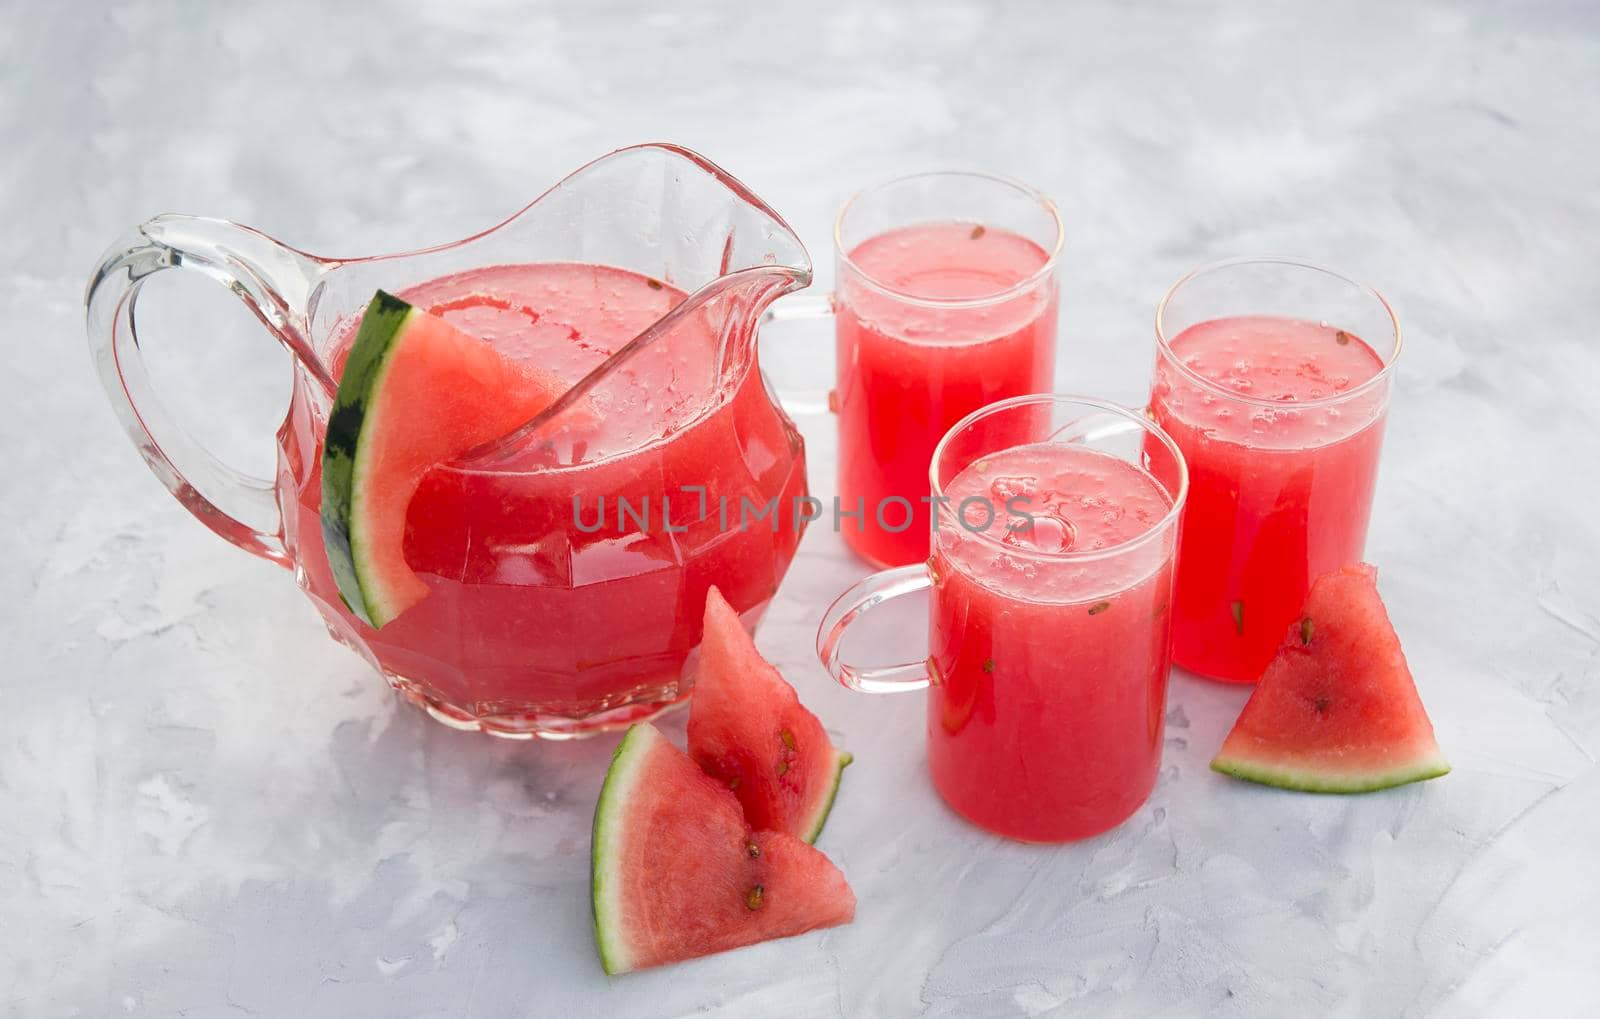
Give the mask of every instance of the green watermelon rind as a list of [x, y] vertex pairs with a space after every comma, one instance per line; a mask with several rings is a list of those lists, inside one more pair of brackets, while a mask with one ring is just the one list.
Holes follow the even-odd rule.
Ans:
[[1212, 770], [1248, 781], [1283, 789], [1307, 792], [1335, 794], [1356, 794], [1377, 791], [1440, 777], [1450, 772], [1450, 765], [1435, 751], [1408, 764], [1376, 771], [1345, 771], [1313, 770], [1265, 761], [1219, 755], [1211, 763]]
[[819, 800], [817, 809], [814, 813], [810, 824], [806, 825], [802, 839], [809, 844], [814, 844], [820, 835], [835, 803], [842, 780], [843, 770], [854, 761], [852, 753], [836, 750], [831, 782], [825, 796]]
[[396, 351], [403, 346], [408, 324], [416, 309], [382, 290], [376, 293], [362, 317], [356, 339], [350, 350], [329, 417], [323, 455], [321, 524], [328, 563], [342, 600], [351, 612], [373, 627], [380, 627], [399, 613], [385, 599], [382, 585], [364, 560], [363, 549], [367, 538], [361, 525], [363, 481], [366, 472], [362, 454], [361, 432], [369, 417], [382, 410], [383, 384]]
[[592, 830], [591, 873], [591, 895], [595, 940], [603, 969], [609, 975], [618, 975], [632, 970], [632, 954], [623, 938], [620, 902], [622, 829], [626, 805], [650, 752], [661, 737], [650, 725], [638, 724], [631, 726], [615, 750], [596, 807]]

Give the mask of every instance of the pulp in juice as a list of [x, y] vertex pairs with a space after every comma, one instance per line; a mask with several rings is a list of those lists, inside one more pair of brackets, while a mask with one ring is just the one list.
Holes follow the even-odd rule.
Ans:
[[[1154, 477], [1125, 459], [1075, 443], [1035, 443], [987, 455], [960, 472], [945, 488], [949, 508], [940, 511], [932, 573], [928, 764], [937, 789], [954, 809], [979, 825], [1009, 837], [1033, 841], [1058, 841], [1092, 836], [1121, 822], [1148, 798], [1158, 771], [1167, 676], [1173, 541], [1169, 527], [1153, 534], [1172, 508], [1168, 492]], [[994, 519], [985, 525], [984, 502], [995, 508]]]
[[927, 558], [929, 546], [928, 468], [933, 449], [945, 432], [969, 413], [998, 399], [1051, 390], [1054, 366], [1057, 297], [1053, 278], [1035, 279], [1048, 260], [1046, 251], [1028, 238], [1006, 230], [967, 223], [945, 222], [903, 227], [873, 236], [852, 248], [840, 270], [836, 336], [838, 370], [834, 404], [839, 418], [839, 497], [843, 511], [862, 510], [861, 517], [840, 520], [844, 540], [864, 559], [879, 565], [903, 565]]
[[[328, 569], [320, 530], [321, 470], [301, 467], [320, 458], [327, 401], [298, 383], [282, 438], [279, 491], [296, 493], [284, 512], [286, 541], [331, 629], [355, 631], [396, 685], [446, 715], [474, 716], [499, 729], [558, 729], [564, 719], [611, 711], [648, 713], [683, 696], [682, 667], [698, 642], [704, 593], [712, 583], [752, 621], [772, 596], [801, 536], [792, 501], [806, 494], [803, 447], [791, 422], [770, 402], [753, 361], [730, 372], [719, 326], [711, 313], [691, 315], [591, 390], [582, 413], [552, 424], [553, 441], [496, 464], [441, 464], [426, 475], [407, 512], [405, 557], [431, 593], [389, 625], [375, 631], [346, 613]], [[516, 358], [575, 383], [686, 296], [668, 284], [620, 269], [587, 264], [532, 264], [485, 267], [401, 289], [399, 295]], [[776, 515], [749, 528], [722, 527], [717, 499], [777, 500]], [[360, 322], [349, 321], [337, 332], [330, 361], [336, 377]], [[619, 500], [651, 508], [646, 526], [618, 513]], [[703, 486], [711, 503], [705, 515], [693, 486]]]
[[1312, 579], [1329, 570], [1362, 559], [1387, 408], [1387, 381], [1359, 390], [1385, 368], [1383, 358], [1359, 336], [1330, 325], [1282, 317], [1252, 316], [1206, 320], [1184, 330], [1158, 355], [1149, 410], [1154, 421], [1172, 437], [1185, 456], [1190, 474], [1174, 608], [1174, 659], [1180, 666], [1213, 678], [1249, 682], [1257, 680], [1299, 612]]

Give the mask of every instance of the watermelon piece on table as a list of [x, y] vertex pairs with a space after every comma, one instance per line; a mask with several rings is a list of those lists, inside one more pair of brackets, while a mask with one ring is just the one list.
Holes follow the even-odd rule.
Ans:
[[732, 790], [743, 807], [746, 818], [754, 829], [785, 831], [812, 843], [820, 834], [836, 797], [843, 769], [853, 760], [852, 755], [835, 749], [818, 718], [801, 704], [794, 688], [760, 654], [735, 611], [713, 585], [707, 593], [699, 664], [688, 723], [688, 751], [706, 772]]
[[346, 362], [328, 424], [322, 463], [322, 522], [326, 554], [341, 596], [353, 614], [380, 628], [428, 594], [428, 588], [404, 560], [403, 544], [408, 506], [429, 469], [481, 444], [509, 433], [555, 401], [567, 388], [560, 379], [512, 362], [488, 344], [380, 290], [365, 311]]
[[595, 812], [592, 847], [592, 899], [597, 947], [606, 973], [618, 974], [846, 923], [853, 919], [856, 900], [843, 875], [821, 852], [785, 832], [750, 830], [736, 798], [647, 722], [632, 726], [615, 752]]
[[1312, 585], [1300, 618], [1292, 626], [1211, 765], [1214, 770], [1259, 783], [1303, 791], [1341, 793], [1365, 792], [1438, 777], [1448, 772], [1396, 634], [1376, 589], [1376, 568], [1364, 563], [1346, 566], [1319, 577]]

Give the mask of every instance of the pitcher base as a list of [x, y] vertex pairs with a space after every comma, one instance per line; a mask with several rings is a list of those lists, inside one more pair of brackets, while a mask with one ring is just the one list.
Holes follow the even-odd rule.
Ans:
[[446, 726], [463, 731], [477, 731], [504, 739], [564, 741], [581, 739], [625, 729], [634, 724], [652, 719], [687, 703], [691, 691], [676, 692], [676, 685], [666, 688], [659, 697], [632, 701], [577, 718], [563, 715], [524, 711], [507, 711], [478, 714], [469, 713], [432, 695], [425, 685], [405, 677], [385, 674], [391, 685], [403, 698]]

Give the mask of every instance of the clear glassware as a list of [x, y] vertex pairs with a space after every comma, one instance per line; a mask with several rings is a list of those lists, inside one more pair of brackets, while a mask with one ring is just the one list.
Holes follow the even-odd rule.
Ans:
[[838, 494], [842, 508], [855, 513], [840, 529], [854, 553], [877, 566], [902, 565], [927, 558], [930, 513], [922, 498], [925, 467], [936, 443], [957, 420], [992, 401], [1052, 389], [1056, 350], [1059, 254], [1065, 237], [1057, 209], [1048, 197], [1019, 182], [982, 173], [939, 171], [901, 177], [860, 192], [842, 206], [833, 231], [836, 289], [829, 299], [805, 297], [782, 302], [769, 313], [776, 320], [831, 316], [835, 322], [835, 372], [828, 404], [838, 424]]
[[1201, 675], [1243, 683], [1257, 680], [1298, 615], [1312, 579], [1363, 556], [1401, 331], [1391, 308], [1378, 293], [1331, 270], [1288, 258], [1240, 258], [1199, 268], [1172, 285], [1156, 313], [1157, 349], [1148, 409], [1151, 416], [1180, 445], [1192, 476], [1174, 607], [1174, 656], [1177, 664]]
[[[107, 251], [87, 287], [88, 338], [108, 397], [149, 467], [200, 521], [239, 547], [291, 569], [337, 639], [358, 651], [400, 692], [446, 724], [513, 737], [569, 738], [635, 722], [687, 697], [705, 590], [715, 583], [752, 628], [791, 562], [806, 519], [790, 506], [807, 492], [803, 442], [762, 378], [753, 335], [761, 313], [777, 296], [809, 285], [812, 269], [803, 245], [779, 216], [719, 167], [682, 147], [654, 144], [623, 149], [584, 166], [502, 224], [455, 243], [373, 258], [324, 258], [294, 250], [252, 229], [217, 219], [164, 215], [139, 226]], [[348, 613], [329, 574], [319, 521], [321, 445], [346, 343], [375, 289], [423, 296], [453, 287], [474, 297], [432, 309], [482, 336], [496, 327], [493, 285], [477, 301], [473, 274], [497, 267], [521, 279], [648, 280], [661, 311], [614, 341], [597, 341], [566, 395], [507, 437], [431, 471], [410, 508], [406, 556], [431, 593], [388, 625], [375, 630]], [[197, 270], [234, 291], [293, 357], [292, 393], [273, 478], [248, 477], [217, 458], [158, 400], [142, 362], [135, 309], [142, 282], [171, 267]], [[675, 514], [700, 502], [700, 514], [634, 531], [580, 529], [574, 498], [672, 501]], [[560, 447], [563, 424], [579, 403], [626, 409], [602, 441]], [[777, 502], [783, 526], [732, 531], [718, 525], [718, 496]], [[226, 512], [203, 493], [227, 493], [229, 503], [278, 524], [260, 528]], [[538, 294], [547, 327], [563, 294]]]
[[[849, 688], [872, 693], [927, 689], [928, 764], [934, 784], [948, 804], [971, 821], [1010, 838], [1049, 842], [1087, 837], [1120, 823], [1146, 800], [1157, 776], [1170, 656], [1170, 610], [1174, 564], [1188, 482], [1183, 457], [1171, 439], [1140, 413], [1085, 397], [1037, 394], [999, 402], [967, 416], [942, 439], [932, 458], [928, 485], [937, 510], [929, 561], [876, 573], [848, 589], [827, 611], [818, 630], [817, 655], [829, 673]], [[931, 590], [927, 660], [868, 668], [843, 659], [844, 636], [876, 606], [923, 589]]]

